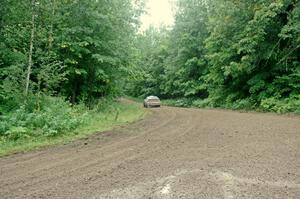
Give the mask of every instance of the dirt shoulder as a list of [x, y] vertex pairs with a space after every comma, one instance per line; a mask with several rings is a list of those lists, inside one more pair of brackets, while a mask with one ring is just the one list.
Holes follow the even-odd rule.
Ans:
[[0, 198], [123, 198], [229, 198], [299, 198], [300, 191], [300, 118], [252, 113], [240, 113], [231, 111], [188, 109], [164, 107], [159, 109], [153, 109], [153, 113], [146, 119], [116, 130], [94, 135], [84, 140], [80, 140], [68, 145], [58, 146], [42, 150], [0, 158]]

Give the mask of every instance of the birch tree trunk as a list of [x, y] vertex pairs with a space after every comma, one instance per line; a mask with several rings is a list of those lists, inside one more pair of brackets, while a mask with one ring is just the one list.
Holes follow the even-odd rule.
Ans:
[[55, 10], [56, 2], [57, 1], [53, 0], [51, 2], [51, 9], [52, 7], [51, 14], [51, 20], [50, 24], [49, 37], [48, 50], [50, 51], [52, 48], [54, 39], [53, 38], [53, 26], [55, 14]]
[[30, 47], [29, 51], [28, 64], [27, 72], [26, 83], [25, 94], [27, 97], [28, 93], [30, 80], [31, 70], [33, 64], [32, 57], [34, 44], [35, 34], [35, 0], [33, 0], [31, 1], [32, 11], [32, 17], [31, 22], [32, 26], [31, 30]]

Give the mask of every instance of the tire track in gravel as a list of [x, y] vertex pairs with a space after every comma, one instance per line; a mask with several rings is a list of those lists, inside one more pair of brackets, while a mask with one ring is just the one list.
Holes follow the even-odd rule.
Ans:
[[[138, 144], [133, 147], [125, 149], [118, 149], [114, 154], [110, 154], [108, 158], [104, 157], [99, 160], [93, 160], [95, 161], [90, 160], [85, 164], [70, 170], [67, 170], [56, 173], [49, 178], [42, 180], [38, 178], [38, 174], [30, 179], [26, 179], [31, 182], [27, 186], [22, 182], [20, 182], [23, 188], [29, 189], [30, 186], [39, 184], [40, 187], [44, 182], [47, 182], [45, 186], [49, 186], [50, 182], [58, 178], [64, 179], [64, 184], [68, 184], [66, 183], [74, 181], [72, 175], [74, 173], [84, 173], [84, 175], [93, 175], [95, 166], [103, 167], [107, 166], [101, 162], [107, 161], [109, 162], [115, 160], [116, 156], [120, 156], [126, 152], [131, 151], [133, 155], [126, 155], [128, 156], [125, 162], [130, 162], [137, 161], [138, 158], [143, 158], [148, 157], [145, 153], [153, 153], [162, 148], [153, 147], [153, 144], [151, 144], [154, 150], [149, 150], [143, 153], [135, 154], [135, 148], [141, 148], [143, 144], [145, 146], [144, 142], [138, 142]], [[168, 128], [173, 127], [166, 125], [171, 122], [176, 122], [178, 125], [178, 121], [181, 118], [177, 118], [175, 113], [169, 120], [156, 127], [153, 129], [147, 131], [147, 135], [142, 137], [143, 139], [147, 139], [147, 137], [153, 137], [152, 133], [154, 133], [159, 129], [166, 131], [171, 130]], [[194, 127], [189, 122], [184, 124], [183, 131], [180, 135], [183, 135], [190, 130]], [[115, 164], [115, 166], [110, 166], [114, 169], [118, 168], [119, 164]], [[135, 139], [139, 139], [135, 136], [132, 140], [131, 138], [130, 141], [135, 141]], [[14, 191], [19, 189], [18, 185], [14, 190], [8, 190], [10, 191]], [[179, 133], [180, 128], [172, 133]], [[43, 172], [50, 172], [46, 168]], [[160, 145], [158, 142], [156, 145]], [[56, 170], [56, 168], [50, 170]], [[111, 168], [107, 169], [111, 171]], [[121, 161], [124, 163], [124, 160]], [[106, 147], [103, 148], [107, 149]], [[188, 120], [191, 121], [193, 120]]]
[[[292, 198], [299, 193], [300, 173], [299, 169], [300, 163], [300, 118], [252, 113], [241, 113], [229, 111], [190, 109], [164, 107], [160, 109], [152, 109], [153, 114], [145, 119], [125, 127], [104, 133], [91, 136], [87, 139], [80, 140], [65, 146], [58, 146], [24, 154], [14, 155], [0, 159], [0, 198], [104, 198], [113, 198], [117, 196], [121, 198], [220, 198], [241, 198], [243, 193], [249, 194], [247, 198], [254, 198], [258, 194], [265, 198], [269, 198], [273, 195], [280, 198]], [[239, 176], [236, 181], [239, 186], [232, 186], [218, 177], [210, 176], [213, 171], [221, 171], [228, 176]], [[279, 186], [268, 191], [261, 187], [261, 182], [266, 182], [270, 185], [282, 182], [292, 186], [283, 187]], [[173, 176], [172, 181], [166, 180], [169, 176]], [[177, 171], [186, 171], [181, 174], [176, 174]], [[252, 179], [242, 181], [238, 179]]]
[[[25, 174], [26, 176], [30, 176], [30, 179], [25, 179], [31, 183], [27, 186], [32, 186], [32, 183], [37, 184], [42, 182], [40, 179], [35, 182], [34, 179], [38, 179], [39, 174], [42, 172], [51, 172], [55, 173], [51, 178], [44, 179], [47, 181], [55, 178], [64, 176], [68, 176], [68, 173], [75, 172], [78, 170], [82, 170], [88, 167], [99, 164], [99, 162], [109, 161], [113, 159], [117, 156], [122, 155], [133, 148], [125, 148], [124, 144], [126, 145], [128, 141], [134, 140], [138, 136], [130, 136], [118, 142], [111, 145], [103, 146], [99, 148], [97, 147], [85, 148], [84, 152], [78, 153], [73, 153], [68, 151], [69, 155], [63, 154], [64, 155], [58, 154], [58, 157], [55, 157], [55, 160], [51, 159], [47, 159], [42, 162], [38, 164], [33, 165], [29, 171], [25, 173], [23, 167], [27, 167], [26, 163], [21, 167], [19, 171], [14, 170], [12, 173], [8, 173], [5, 169], [10, 168], [17, 165], [16, 163], [9, 164], [2, 168], [1, 167], [1, 171], [3, 179], [8, 176], [11, 176], [13, 172], [15, 174], [12, 176], [18, 176], [19, 180], [21, 178], [19, 174]], [[177, 115], [176, 112], [169, 111], [167, 112], [163, 112], [163, 117], [168, 119], [162, 122], [159, 122], [158, 125], [143, 132], [145, 134], [150, 134], [158, 129], [163, 128], [175, 119]], [[87, 149], [90, 154], [96, 153], [99, 149], [104, 150], [108, 150], [107, 155], [102, 156], [100, 160], [91, 160], [94, 159], [90, 156], [84, 156]], [[70, 170], [69, 169], [56, 172], [60, 167], [66, 167], [66, 162], [69, 166], [76, 164], [77, 161], [88, 162], [78, 167], [74, 168]], [[40, 154], [28, 160], [27, 165], [34, 161], [38, 158]], [[138, 127], [140, 125], [144, 126], [145, 120], [137, 123]], [[20, 180], [20, 185], [24, 186], [23, 180]], [[151, 123], [155, 123], [159, 118], [153, 118], [156, 120]], [[16, 177], [12, 177], [12, 179], [6, 179], [6, 181], [11, 180]], [[13, 182], [15, 186], [19, 183]], [[16, 189], [20, 188], [17, 185]], [[61, 160], [58, 163], [57, 160]], [[14, 191], [13, 189], [9, 191]], [[135, 126], [136, 124], [132, 124]], [[112, 152], [109, 150], [113, 150]], [[75, 157], [71, 157], [75, 155]], [[1, 185], [1, 178], [0, 183]]]
[[[67, 147], [58, 147], [56, 148], [61, 152], [54, 157], [55, 158], [47, 156], [43, 157], [42, 155], [47, 152], [35, 152], [24, 155], [28, 157], [25, 158], [21, 157], [16, 160], [18, 161], [7, 164], [2, 168], [4, 171], [5, 167], [9, 167], [8, 168], [10, 167], [18, 164], [21, 162], [23, 166], [26, 166], [26, 163], [29, 164], [37, 159], [39, 159], [40, 162], [42, 158], [46, 163], [47, 164], [51, 161], [60, 160], [70, 156], [71, 151], [72, 152], [74, 153], [74, 151], [70, 150], [69, 151]], [[161, 120], [157, 120], [157, 118], [153, 118], [156, 120], [150, 122], [154, 123], [158, 121], [160, 122], [155, 128], [151, 127], [152, 128], [148, 130], [144, 133], [149, 133], [168, 124], [170, 122], [176, 117], [176, 112], [167, 112], [167, 114], [166, 115], [165, 112], [159, 117], [162, 117]], [[126, 143], [129, 139], [134, 139], [131, 136], [124, 139], [116, 144], [121, 145], [122, 143]], [[144, 125], [145, 121], [141, 121], [143, 122], [138, 122], [138, 124], [133, 124], [133, 126], [139, 126]], [[163, 118], [168, 118], [168, 120], [163, 121]], [[106, 145], [108, 146], [103, 146], [106, 147], [113, 147], [110, 145]], [[101, 138], [102, 133], [99, 135]], [[96, 151], [99, 148], [95, 148]], [[16, 155], [17, 158], [20, 155]], [[66, 148], [66, 150], [62, 150], [60, 149], [65, 149]], [[6, 159], [5, 157], [2, 159]]]

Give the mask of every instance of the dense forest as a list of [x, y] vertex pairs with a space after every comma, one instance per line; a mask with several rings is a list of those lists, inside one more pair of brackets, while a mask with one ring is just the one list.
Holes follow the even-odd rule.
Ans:
[[300, 113], [300, 2], [296, 0], [174, 0], [175, 16], [175, 23], [173, 27], [150, 28], [143, 32], [139, 32], [140, 16], [145, 10], [143, 0], [29, 0], [25, 1], [13, 0], [0, 0], [0, 138], [15, 140], [32, 136], [43, 135], [52, 136], [75, 129], [81, 124], [87, 110], [103, 109], [103, 102], [125, 94], [136, 97], [144, 97], [148, 95], [156, 95], [164, 99], [173, 99], [173, 105], [204, 107], [218, 107], [234, 109], [251, 109], [280, 112], [293, 112]]
[[0, 107], [0, 137], [16, 139], [32, 135], [33, 130], [38, 134], [56, 135], [76, 128], [80, 123], [80, 118], [77, 113], [78, 109], [85, 108], [94, 109], [101, 98], [113, 98], [121, 93], [121, 83], [128, 72], [127, 69], [130, 64], [134, 38], [139, 26], [139, 17], [142, 11], [143, 2], [138, 0], [134, 3], [130, 0], [29, 0], [25, 1], [15, 0], [1, 0], [0, 13]]
[[204, 107], [218, 107], [236, 109], [253, 109], [280, 112], [300, 112], [300, 2], [296, 0], [258, 0], [254, 1], [244, 0], [178, 0], [177, 4], [176, 21], [172, 29], [164, 27], [160, 29], [151, 28], [138, 37], [136, 44], [137, 51], [135, 57], [135, 78], [127, 84], [127, 90], [133, 96], [143, 96], [154, 94], [166, 99], [178, 99], [174, 102], [169, 102], [174, 105]]

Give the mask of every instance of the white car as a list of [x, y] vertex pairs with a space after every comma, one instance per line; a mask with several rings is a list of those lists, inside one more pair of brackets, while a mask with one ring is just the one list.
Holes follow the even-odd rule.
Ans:
[[160, 99], [156, 96], [149, 96], [145, 99], [144, 100], [144, 106], [145, 108], [156, 107], [160, 107], [161, 105]]

